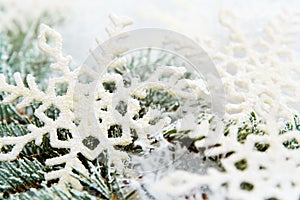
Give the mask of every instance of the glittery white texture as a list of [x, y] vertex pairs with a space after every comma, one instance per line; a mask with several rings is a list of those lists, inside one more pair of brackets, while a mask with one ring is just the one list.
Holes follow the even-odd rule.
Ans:
[[[31, 75], [27, 75], [26, 80], [28, 87], [26, 87], [19, 73], [14, 74], [16, 85], [11, 85], [7, 84], [4, 75], [0, 74], [0, 90], [9, 93], [2, 102], [4, 104], [10, 103], [19, 97], [22, 97], [21, 102], [17, 103], [17, 108], [23, 108], [30, 105], [34, 101], [42, 102], [42, 105], [36, 109], [34, 115], [40, 119], [45, 125], [41, 127], [37, 127], [31, 124], [28, 127], [30, 133], [26, 135], [18, 137], [6, 137], [0, 139], [1, 146], [10, 144], [14, 145], [12, 151], [6, 154], [0, 154], [0, 160], [4, 161], [16, 159], [21, 150], [29, 142], [34, 140], [37, 145], [41, 144], [43, 136], [48, 133], [50, 134], [50, 143], [53, 148], [66, 148], [70, 150], [69, 154], [47, 160], [46, 164], [50, 166], [66, 163], [65, 167], [59, 170], [47, 173], [44, 179], [49, 180], [59, 178], [62, 185], [66, 182], [72, 182], [76, 187], [80, 187], [78, 181], [71, 177], [70, 174], [73, 168], [84, 170], [82, 163], [77, 159], [77, 153], [84, 152], [85, 147], [82, 142], [82, 135], [73, 121], [76, 120], [72, 111], [74, 108], [74, 89], [78, 74], [79, 69], [71, 71], [69, 66], [71, 62], [71, 56], [63, 56], [62, 51], [62, 38], [60, 34], [46, 25], [42, 24], [39, 31], [38, 44], [40, 50], [52, 57], [56, 62], [50, 65], [51, 69], [60, 72], [61, 76], [48, 79], [48, 86], [45, 91], [41, 91], [38, 87], [34, 79]], [[57, 133], [58, 128], [63, 128], [69, 130], [73, 137], [65, 141], [59, 140]], [[44, 112], [52, 106], [60, 111], [59, 117], [52, 121]], [[66, 94], [61, 96], [56, 94], [56, 86], [63, 83], [68, 84], [68, 88]], [[121, 27], [125, 27], [128, 23], [128, 17], [124, 22], [115, 16], [114, 21], [118, 27], [115, 31], [115, 34], [122, 30]], [[117, 153], [111, 153], [111, 157], [118, 156], [113, 159], [118, 160], [120, 155]], [[51, 39], [54, 43], [49, 45], [46, 38]], [[109, 147], [113, 152], [113, 146]], [[107, 142], [108, 147], [111, 143]]]
[[[298, 112], [293, 106], [300, 104], [299, 92], [299, 81], [296, 77], [300, 75], [300, 63], [289, 44], [296, 33], [295, 28], [299, 27], [299, 14], [290, 11], [282, 10], [281, 14], [270, 22], [265, 28], [260, 38], [252, 38], [242, 29], [237, 16], [229, 11], [220, 12], [220, 23], [229, 30], [228, 43], [225, 47], [219, 47], [212, 41], [201, 43], [215, 62], [224, 84], [227, 98], [226, 113], [225, 120], [235, 119], [238, 123], [230, 125], [228, 136], [222, 135], [218, 142], [219, 146], [205, 152], [206, 156], [223, 155], [233, 152], [230, 156], [221, 158], [221, 163], [225, 171], [219, 171], [211, 166], [203, 176], [193, 172], [172, 169], [160, 177], [149, 181], [147, 185], [156, 197], [164, 197], [164, 199], [175, 199], [187, 196], [194, 198], [192, 191], [203, 186], [208, 186], [210, 192], [206, 192], [209, 197], [213, 197], [210, 193], [216, 194], [223, 190], [222, 198], [239, 199], [266, 199], [270, 198], [285, 199], [299, 199], [300, 195], [300, 169], [299, 148], [289, 149], [283, 145], [284, 142], [293, 139], [300, 141], [300, 130], [290, 130], [283, 134], [278, 134], [285, 124], [281, 122], [291, 121]], [[238, 127], [243, 126], [242, 122], [247, 121], [248, 116], [253, 110], [263, 122], [257, 126], [267, 134], [248, 135], [244, 143], [238, 142]], [[234, 165], [243, 159], [247, 160], [247, 167], [243, 170], [239, 169]], [[268, 144], [269, 148], [265, 151], [258, 151], [254, 144]], [[242, 182], [250, 183], [254, 187], [250, 192], [241, 188]], [[195, 145], [201, 147], [201, 142]], [[196, 199], [203, 199], [199, 195]]]
[[[8, 94], [1, 103], [8, 104], [21, 97], [21, 101], [17, 104], [17, 109], [29, 106], [33, 101], [43, 102], [33, 113], [45, 124], [40, 128], [32, 124], [28, 125], [29, 134], [18, 137], [8, 137], [0, 138], [0, 145], [14, 145], [12, 151], [6, 154], [0, 154], [0, 161], [15, 160], [24, 146], [29, 142], [34, 141], [39, 146], [44, 136], [49, 133], [50, 143], [53, 148], [64, 149], [70, 149], [68, 154], [46, 160], [46, 165], [51, 166], [66, 163], [63, 168], [45, 174], [45, 180], [59, 179], [59, 183], [63, 186], [66, 182], [70, 182], [79, 189], [81, 185], [71, 175], [73, 167], [84, 172], [84, 167], [76, 155], [80, 153], [88, 159], [93, 161], [102, 152], [106, 150], [110, 159], [117, 170], [122, 170], [124, 167], [122, 162], [129, 157], [126, 153], [115, 149], [114, 145], [126, 145], [132, 142], [131, 128], [135, 130], [138, 136], [135, 144], [141, 146], [144, 150], [152, 148], [151, 144], [155, 137], [162, 136], [164, 128], [170, 126], [171, 120], [167, 115], [163, 115], [159, 109], [150, 108], [143, 117], [136, 120], [132, 119], [140, 111], [140, 105], [136, 97], [145, 99], [147, 90], [152, 89], [164, 90], [176, 97], [186, 99], [197, 99], [208, 93], [204, 82], [198, 79], [190, 80], [183, 78], [186, 71], [185, 67], [165, 66], [159, 67], [146, 81], [141, 83], [133, 78], [130, 87], [125, 87], [122, 75], [105, 72], [99, 77], [89, 71], [81, 71], [79, 67], [72, 72], [70, 65], [72, 60], [70, 56], [64, 56], [62, 52], [62, 38], [60, 34], [46, 25], [42, 24], [39, 31], [38, 44], [40, 50], [52, 57], [55, 62], [50, 65], [51, 70], [59, 72], [59, 76], [48, 79], [48, 88], [44, 91], [39, 89], [34, 79], [29, 73], [26, 78], [28, 87], [24, 84], [19, 72], [14, 74], [15, 85], [7, 85], [4, 75], [0, 75], [0, 91], [4, 91]], [[123, 28], [131, 23], [130, 19], [111, 15], [111, 19], [114, 24], [113, 28], [108, 29], [108, 35], [113, 36], [119, 33]], [[92, 90], [89, 83], [81, 85], [80, 72], [96, 80], [100, 79], [97, 85], [96, 93], [91, 96]], [[121, 125], [123, 134], [119, 137], [109, 137], [108, 131], [112, 125]], [[90, 137], [98, 139], [99, 143], [93, 150], [83, 144], [83, 140]], [[54, 120], [48, 117], [44, 112], [52, 106], [60, 111], [59, 116]], [[73, 137], [61, 141], [58, 137], [57, 130], [62, 128], [68, 130]], [[66, 94], [60, 96], [56, 92], [56, 86], [63, 83], [68, 85]], [[127, 110], [123, 117], [116, 108], [121, 100], [127, 104]], [[116, 68], [126, 63], [126, 59], [120, 58], [107, 69]], [[115, 92], [111, 93], [104, 88], [104, 83], [115, 83]], [[101, 122], [95, 121], [88, 121], [93, 114], [97, 120], [101, 118]], [[154, 125], [149, 122], [159, 117], [160, 119]], [[79, 105], [90, 105], [90, 97], [94, 103], [92, 107]], [[94, 132], [96, 126], [100, 128], [100, 132]], [[163, 81], [159, 79], [164, 76], [169, 77]], [[76, 88], [77, 94], [73, 89]]]
[[[227, 96], [226, 119], [238, 119], [237, 124], [231, 126], [229, 134], [218, 139], [220, 146], [206, 153], [210, 156], [235, 152], [230, 156], [221, 160], [226, 172], [221, 172], [213, 168], [208, 169], [207, 173], [203, 175], [181, 170], [170, 171], [163, 176], [148, 184], [149, 190], [159, 195], [174, 198], [184, 195], [189, 195], [192, 190], [206, 184], [214, 194], [226, 190], [222, 194], [231, 199], [263, 199], [274, 197], [281, 199], [298, 199], [300, 184], [300, 167], [299, 149], [287, 149], [282, 143], [293, 138], [300, 142], [300, 131], [288, 131], [284, 134], [278, 135], [279, 130], [282, 126], [281, 121], [290, 120], [297, 112], [291, 105], [299, 104], [300, 96], [299, 86], [300, 68], [299, 60], [295, 59], [294, 52], [289, 47], [295, 26], [299, 26], [292, 12], [283, 10], [282, 14], [267, 25], [260, 38], [252, 38], [242, 29], [237, 18], [230, 11], [223, 11], [220, 15], [220, 23], [229, 30], [228, 44], [224, 48], [214, 45], [213, 41], [201, 43], [215, 62], [225, 87]], [[22, 100], [16, 107], [21, 108], [28, 106], [34, 99], [44, 103], [36, 110], [35, 115], [46, 124], [40, 128], [29, 125], [30, 134], [18, 138], [10, 137], [0, 139], [1, 145], [14, 144], [13, 152], [6, 154], [0, 154], [0, 160], [14, 160], [25, 145], [34, 140], [40, 145], [43, 134], [50, 133], [51, 145], [56, 148], [70, 148], [70, 154], [47, 160], [46, 165], [54, 165], [66, 163], [65, 168], [49, 173], [46, 177], [47, 181], [59, 177], [62, 183], [74, 181], [69, 175], [73, 167], [82, 168], [81, 162], [77, 158], [77, 152], [86, 152], [85, 156], [92, 159], [82, 142], [82, 136], [73, 121], [76, 120], [72, 112], [73, 104], [83, 99], [74, 99], [73, 92], [74, 85], [77, 80], [78, 70], [71, 71], [69, 67], [71, 59], [62, 55], [62, 43], [61, 36], [49, 27], [42, 25], [40, 30], [39, 47], [55, 59], [56, 63], [51, 65], [51, 69], [60, 71], [63, 76], [49, 79], [47, 91], [40, 91], [31, 75], [27, 76], [28, 88], [23, 84], [19, 72], [14, 75], [16, 86], [6, 84], [4, 75], [0, 75], [0, 90], [9, 93], [2, 103], [9, 103], [22, 96]], [[171, 67], [160, 69], [148, 79], [154, 82], [164, 73], [173, 75], [169, 82], [163, 87], [157, 84], [149, 84], [139, 90], [129, 91], [138, 97], [145, 97], [145, 89], [169, 87], [172, 94], [186, 98], [193, 98], [207, 93], [201, 80], [178, 80], [184, 72], [185, 68]], [[109, 126], [116, 123], [116, 119], [106, 113], [116, 112], [114, 101], [115, 95], [106, 92], [100, 83], [97, 96], [102, 100], [94, 104], [101, 108], [107, 107], [107, 112], [100, 109], [94, 111], [96, 116], [102, 119], [105, 123], [100, 126], [105, 133]], [[237, 142], [237, 136], [238, 126], [252, 110], [266, 123], [259, 125], [259, 129], [263, 130], [268, 134], [262, 135], [249, 135], [244, 143]], [[99, 152], [107, 148], [114, 162], [128, 156], [113, 149], [113, 145], [124, 145], [131, 142], [127, 120], [121, 121], [125, 131], [121, 138], [107, 138], [107, 134], [100, 140]], [[128, 106], [127, 117], [132, 118], [139, 109], [139, 104], [135, 99], [127, 98], [131, 93], [122, 92], [122, 76], [114, 74], [105, 74], [102, 78], [102, 83], [112, 81], [117, 83], [118, 92], [122, 93], [121, 97], [126, 99]], [[207, 135], [208, 129], [208, 122], [204, 120], [198, 125], [192, 123], [193, 127], [183, 122], [194, 120], [194, 116], [187, 115], [176, 123], [177, 130], [195, 129], [190, 134], [191, 139]], [[150, 142], [146, 137], [151, 130], [148, 121], [162, 113], [150, 109], [143, 119], [132, 125], [142, 133], [136, 143], [144, 147]], [[132, 21], [127, 18], [123, 19], [110, 15], [115, 27], [106, 29], [109, 35], [114, 36]], [[73, 138], [66, 141], [59, 141], [56, 132], [57, 128], [67, 128], [72, 134]], [[52, 105], [61, 111], [60, 116], [54, 121], [46, 116], [43, 112]], [[57, 96], [55, 92], [55, 84], [69, 83], [67, 94], [63, 96]], [[236, 168], [234, 164], [242, 159], [247, 160], [247, 168], [243, 171]], [[271, 146], [264, 152], [257, 151], [255, 147], [257, 141]], [[254, 187], [252, 191], [246, 191], [239, 188], [242, 182], [251, 183]], [[169, 119], [165, 117], [159, 125], [161, 130], [171, 124]], [[114, 68], [124, 64], [127, 60], [121, 59], [109, 67]], [[54, 47], [49, 46], [46, 42], [46, 35], [55, 41]], [[193, 93], [179, 90], [188, 86], [194, 89]], [[195, 146], [202, 147], [201, 140]], [[223, 187], [226, 182], [227, 188]]]
[[[121, 144], [125, 145], [132, 142], [131, 133], [130, 129], [134, 129], [137, 133], [139, 137], [135, 142], [135, 144], [141, 146], [144, 150], [150, 148], [153, 141], [146, 138], [150, 135], [162, 134], [164, 128], [170, 126], [171, 120], [167, 115], [156, 109], [149, 108], [145, 116], [134, 121], [133, 118], [139, 112], [140, 108], [139, 101], [133, 97], [145, 98], [147, 90], [153, 89], [166, 91], [174, 96], [178, 98], [191, 99], [196, 99], [208, 93], [203, 81], [201, 85], [196, 85], [201, 81], [197, 80], [189, 80], [182, 78], [182, 77], [187, 70], [183, 67], [166, 66], [162, 67], [158, 67], [157, 69], [148, 79], [141, 83], [133, 78], [129, 87], [125, 87], [122, 76], [118, 74], [104, 74], [102, 78], [102, 82], [114, 82], [116, 85], [116, 92], [107, 94], [101, 84], [99, 86], [99, 95], [97, 98], [102, 99], [96, 103], [98, 108], [108, 108], [105, 111], [101, 110], [97, 111], [96, 118], [100, 118], [107, 123], [99, 125], [103, 133], [109, 128], [109, 126], [116, 124], [121, 124], [123, 131], [122, 136], [118, 138], [109, 138], [116, 144]], [[125, 102], [127, 106], [127, 112], [123, 117], [115, 108], [120, 101]], [[154, 125], [150, 125], [150, 121], [159, 117], [161, 119]], [[169, 75], [169, 78], [165, 81], [160, 80], [164, 75]], [[185, 124], [191, 124], [196, 123], [196, 117], [193, 121], [185, 122]], [[188, 88], [192, 91], [187, 92], [182, 89]], [[205, 89], [200, 92], [201, 88]]]

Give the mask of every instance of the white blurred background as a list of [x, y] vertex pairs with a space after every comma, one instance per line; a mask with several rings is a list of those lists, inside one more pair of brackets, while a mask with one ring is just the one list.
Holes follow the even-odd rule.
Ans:
[[[64, 38], [65, 52], [73, 57], [76, 64], [83, 63], [88, 54], [88, 49], [96, 47], [95, 37], [101, 36], [102, 40], [108, 39], [104, 28], [110, 24], [108, 17], [109, 13], [114, 13], [118, 15], [131, 17], [134, 21], [134, 24], [126, 30], [139, 28], [152, 27], [156, 27], [169, 29], [183, 33], [195, 39], [201, 39], [209, 37], [219, 39], [226, 37], [226, 31], [218, 22], [218, 17], [220, 9], [229, 9], [238, 15], [244, 23], [243, 27], [250, 30], [254, 33], [264, 26], [269, 19], [279, 14], [281, 9], [286, 9], [300, 12], [300, 0], [262, 0], [258, 1], [238, 0], [231, 0], [227, 1], [219, 0], [212, 1], [206, 0], [165, 0], [167, 1], [155, 0], [150, 1], [144, 0], [112, 0], [108, 1], [100, 0], [75, 0], [71, 2], [67, 2], [66, 21], [61, 26], [55, 27], [60, 31]], [[297, 45], [299, 51], [300, 53], [300, 45]]]

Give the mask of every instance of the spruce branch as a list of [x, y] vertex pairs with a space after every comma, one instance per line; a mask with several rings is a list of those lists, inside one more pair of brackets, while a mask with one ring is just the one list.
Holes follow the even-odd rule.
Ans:
[[82, 183], [84, 190], [90, 194], [102, 199], [111, 200], [119, 199], [122, 200], [126, 200], [131, 198], [135, 195], [135, 191], [129, 188], [124, 182], [127, 182], [124, 180], [122, 180], [121, 175], [116, 172], [110, 165], [109, 157], [104, 152], [94, 163], [89, 161], [86, 163], [89, 173], [83, 172], [77, 169], [72, 170], [74, 171], [73, 176]]
[[46, 170], [45, 166], [36, 159], [27, 159], [26, 157], [20, 158], [14, 161], [0, 162], [0, 191], [4, 197], [8, 197], [10, 193], [11, 194], [18, 193], [26, 191], [31, 188], [39, 188], [41, 183], [44, 179], [44, 174]]
[[59, 199], [60, 200], [95, 200], [100, 199], [89, 194], [85, 191], [81, 191], [74, 189], [69, 185], [67, 185], [67, 191], [63, 190], [58, 187], [54, 186], [50, 187], [50, 188], [43, 184], [42, 183], [42, 187], [38, 189], [33, 188], [26, 192], [17, 194], [11, 195], [9, 199], [14, 200], [41, 200], [39, 199], [55, 200]]

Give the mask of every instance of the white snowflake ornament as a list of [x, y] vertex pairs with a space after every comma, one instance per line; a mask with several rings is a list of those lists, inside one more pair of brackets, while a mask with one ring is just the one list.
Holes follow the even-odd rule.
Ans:
[[[49, 66], [55, 73], [48, 79], [46, 91], [40, 90], [33, 77], [29, 74], [26, 78], [26, 85], [23, 81], [19, 73], [14, 74], [15, 85], [7, 84], [4, 75], [0, 75], [0, 91], [7, 93], [2, 103], [7, 104], [17, 101], [16, 106], [20, 109], [29, 106], [35, 102], [41, 103], [33, 113], [43, 124], [42, 126], [28, 125], [29, 134], [22, 136], [0, 138], [0, 145], [14, 145], [10, 153], [0, 154], [0, 161], [15, 160], [27, 143], [34, 141], [39, 146], [42, 142], [44, 137], [49, 134], [50, 144], [52, 148], [69, 150], [67, 154], [45, 160], [47, 166], [65, 165], [57, 170], [51, 171], [45, 175], [45, 180], [59, 179], [59, 184], [72, 183], [79, 188], [80, 185], [71, 175], [74, 168], [84, 172], [85, 168], [78, 157], [79, 153], [89, 160], [95, 160], [101, 153], [106, 152], [109, 158], [109, 162], [120, 172], [124, 169], [123, 161], [129, 159], [129, 155], [124, 151], [118, 150], [118, 148], [132, 143], [146, 152], [155, 147], [154, 143], [158, 141], [162, 143], [166, 142], [163, 136], [165, 130], [169, 129], [188, 112], [190, 117], [192, 113], [196, 114], [190, 124], [198, 124], [198, 107], [200, 101], [208, 98], [210, 94], [204, 81], [197, 73], [192, 74], [186, 66], [159, 65], [152, 69], [148, 75], [145, 69], [130, 69], [128, 58], [131, 54], [121, 55], [134, 45], [142, 45], [142, 43], [127, 43], [129, 47], [117, 42], [123, 39], [127, 41], [131, 33], [118, 34], [124, 27], [130, 24], [132, 20], [111, 15], [111, 19], [115, 27], [106, 30], [113, 38], [91, 52], [90, 56], [83, 65], [72, 71], [70, 65], [72, 60], [70, 56], [64, 56], [62, 52], [62, 38], [60, 34], [46, 25], [42, 24], [39, 31], [38, 43], [39, 49], [54, 59], [54, 63]], [[176, 40], [176, 34], [171, 32], [167, 41], [165, 35], [160, 34], [160, 30], [148, 30], [144, 32], [132, 32], [144, 37], [142, 33], [155, 34], [164, 40], [162, 44], [168, 46], [169, 39]], [[171, 45], [176, 51], [180, 52], [184, 49], [194, 48], [194, 43], [187, 47], [178, 45], [173, 41]], [[154, 103], [168, 97], [174, 102], [166, 107]], [[66, 130], [70, 135], [65, 139], [60, 139], [58, 130]], [[200, 128], [204, 130], [203, 125], [198, 126], [184, 127], [188, 131], [196, 131]], [[57, 111], [57, 117], [52, 118], [46, 114], [49, 109]], [[65, 93], [61, 94], [56, 91], [62, 85], [66, 85], [67, 89]], [[202, 57], [201, 63], [208, 62], [209, 66], [213, 66], [208, 58]], [[145, 42], [151, 45], [157, 43], [156, 38]], [[183, 54], [188, 57], [199, 59], [195, 54]], [[147, 63], [147, 59], [142, 59], [142, 67]], [[117, 71], [125, 67], [124, 72]], [[151, 92], [156, 92], [155, 96], [151, 96]], [[217, 75], [206, 71], [210, 75]]]

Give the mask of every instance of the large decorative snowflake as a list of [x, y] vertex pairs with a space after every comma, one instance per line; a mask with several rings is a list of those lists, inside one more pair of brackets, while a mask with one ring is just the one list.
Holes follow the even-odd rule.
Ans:
[[[220, 15], [220, 23], [229, 30], [228, 44], [224, 47], [213, 46], [213, 41], [203, 44], [211, 57], [215, 62], [224, 84], [227, 98], [226, 113], [225, 119], [230, 121], [229, 125], [215, 147], [204, 152], [207, 157], [219, 156], [222, 168], [210, 167], [203, 173], [186, 168], [176, 167], [152, 179], [152, 183], [149, 176], [144, 177], [144, 183], [149, 189], [154, 197], [164, 197], [164, 199], [174, 199], [188, 197], [195, 199], [201, 199], [207, 196], [218, 199], [300, 199], [300, 168], [299, 145], [300, 139], [299, 118], [293, 116], [299, 113], [294, 107], [300, 104], [299, 89], [300, 65], [295, 53], [289, 45], [299, 27], [299, 17], [291, 11], [283, 10], [281, 14], [264, 28], [264, 32], [253, 38], [247, 32], [242, 29], [237, 17], [231, 11], [223, 11]], [[247, 132], [246, 137], [241, 140], [241, 134]], [[252, 113], [249, 121], [249, 114], [253, 111], [257, 114]], [[290, 122], [286, 127], [285, 122]], [[201, 161], [198, 168], [202, 166]]]
[[[190, 196], [196, 199], [204, 198], [200, 193], [214, 197], [220, 194], [221, 198], [240, 199], [295, 199], [299, 198], [300, 174], [299, 144], [300, 140], [298, 117], [293, 118], [297, 111], [294, 106], [299, 104], [299, 87], [300, 67], [289, 45], [296, 17], [289, 12], [284, 11], [276, 20], [271, 21], [260, 38], [249, 37], [238, 23], [237, 17], [227, 11], [220, 14], [220, 23], [229, 30], [228, 44], [225, 48], [214, 46], [209, 43], [202, 43], [216, 65], [226, 89], [227, 100], [225, 120], [230, 122], [223, 134], [216, 143], [204, 151], [203, 157], [221, 157], [220, 161], [221, 169], [215, 166], [206, 166], [203, 173], [194, 168], [199, 164], [200, 171], [203, 164], [198, 155], [187, 155], [193, 162], [180, 163], [169, 170], [162, 170], [163, 174], [145, 174], [138, 184], [134, 185], [142, 196], [149, 197], [144, 193], [151, 193], [152, 197], [171, 199]], [[152, 149], [154, 140], [163, 139], [160, 131], [175, 128], [184, 132], [190, 128], [185, 125], [191, 121], [196, 122], [199, 116], [187, 115], [177, 118], [169, 112], [163, 112], [161, 108], [151, 107], [140, 116], [141, 101], [146, 98], [148, 90], [168, 88], [167, 93], [176, 99], [198, 100], [209, 94], [201, 79], [187, 79], [185, 67], [161, 66], [153, 73], [146, 77], [141, 88], [140, 80], [133, 77], [128, 81], [128, 73], [114, 73], [126, 64], [126, 58], [121, 58], [112, 63], [101, 77], [93, 77], [94, 73], [86, 72], [89, 76], [99, 80], [92, 107], [78, 106], [78, 102], [83, 102], [90, 92], [84, 84], [79, 84], [80, 68], [70, 71], [71, 58], [62, 54], [62, 40], [60, 35], [49, 27], [42, 25], [40, 30], [39, 43], [40, 49], [54, 58], [56, 62], [50, 67], [59, 73], [59, 77], [49, 78], [48, 87], [45, 91], [41, 91], [31, 75], [28, 74], [25, 85], [19, 73], [14, 74], [15, 85], [8, 84], [2, 74], [0, 78], [0, 91], [4, 91], [8, 94], [2, 103], [10, 103], [18, 99], [17, 108], [23, 108], [35, 101], [43, 102], [34, 113], [44, 124], [41, 128], [33, 125], [28, 126], [30, 133], [19, 137], [0, 138], [0, 145], [15, 145], [10, 153], [0, 155], [0, 160], [14, 160], [26, 144], [31, 141], [41, 144], [43, 136], [49, 132], [52, 147], [70, 149], [68, 154], [47, 160], [46, 164], [52, 166], [65, 163], [64, 168], [46, 174], [46, 180], [60, 178], [60, 183], [75, 182], [70, 175], [73, 168], [85, 170], [77, 155], [81, 152], [88, 160], [94, 160], [102, 151], [107, 151], [112, 162], [118, 167], [123, 168], [122, 160], [128, 159], [127, 153], [117, 150], [115, 146], [123, 146], [133, 142], [144, 150]], [[201, 124], [193, 123], [193, 131], [189, 131], [189, 136], [195, 139], [208, 133], [208, 119]], [[109, 35], [114, 36], [126, 25], [130, 24], [130, 20], [111, 16], [115, 27], [107, 29]], [[61, 141], [57, 135], [57, 129], [67, 129], [73, 136]], [[46, 116], [46, 111], [51, 108], [59, 110], [59, 116], [54, 120]], [[68, 84], [68, 89], [64, 95], [58, 95], [56, 89], [61, 84]], [[91, 123], [78, 113], [93, 114], [97, 120]], [[284, 122], [296, 120], [292, 127], [284, 127]], [[47, 43], [46, 37], [55, 41], [52, 46]], [[194, 144], [201, 149], [203, 144], [201, 140]], [[249, 124], [245, 123], [249, 115], [252, 111]], [[164, 154], [164, 159], [171, 159], [171, 155]], [[239, 138], [242, 133], [246, 138]], [[149, 161], [141, 164], [149, 165]], [[92, 130], [102, 130], [98, 132]]]
[[[116, 73], [117, 68], [126, 66], [126, 58], [121, 57], [107, 67], [100, 77], [95, 77], [94, 71], [85, 71], [84, 66], [73, 71], [70, 69], [71, 57], [62, 55], [62, 40], [61, 35], [46, 25], [41, 25], [38, 40], [38, 45], [41, 50], [52, 57], [56, 61], [49, 67], [56, 72], [48, 81], [46, 91], [40, 90], [33, 76], [28, 74], [24, 83], [19, 72], [14, 74], [15, 85], [7, 84], [5, 75], [0, 75], [0, 91], [7, 94], [1, 103], [6, 104], [16, 102], [16, 108], [21, 109], [29, 106], [34, 102], [40, 102], [40, 106], [35, 110], [34, 115], [44, 124], [40, 127], [32, 124], [28, 125], [29, 134], [22, 136], [0, 138], [0, 145], [14, 145], [10, 153], [0, 154], [0, 161], [15, 160], [27, 143], [34, 141], [37, 145], [41, 144], [45, 135], [49, 133], [50, 143], [53, 148], [69, 150], [67, 154], [46, 160], [46, 165], [53, 166], [65, 164], [63, 168], [45, 174], [45, 180], [59, 179], [60, 185], [69, 182], [80, 187], [79, 183], [70, 175], [74, 168], [84, 172], [84, 167], [78, 157], [79, 152], [88, 160], [94, 160], [104, 151], [108, 154], [110, 162], [119, 170], [123, 169], [123, 161], [129, 158], [127, 153], [117, 150], [115, 146], [123, 146], [132, 143], [146, 151], [153, 148], [152, 143], [158, 140], [164, 140], [162, 136], [164, 130], [171, 126], [171, 123], [178, 121], [178, 128], [185, 130], [183, 120], [189, 120], [189, 124], [197, 124], [197, 116], [191, 116], [187, 119], [181, 119], [179, 109], [180, 105], [169, 105], [175, 108], [164, 108], [152, 106], [142, 108], [141, 101], [145, 100], [151, 91], [156, 91], [163, 99], [167, 94], [169, 98], [196, 101], [209, 94], [203, 81], [196, 78], [187, 78], [187, 71], [186, 67], [166, 66], [159, 66], [150, 74], [142, 73], [143, 78], [133, 76], [129, 73]], [[120, 18], [112, 14], [110, 17], [114, 26], [106, 30], [111, 37], [118, 34], [123, 28], [131, 23], [130, 18]], [[61, 139], [58, 134], [58, 130], [66, 130], [70, 135], [67, 139]], [[91, 95], [91, 87], [94, 83], [88, 79], [92, 77], [97, 81], [95, 94]], [[46, 114], [49, 109], [55, 110], [59, 115], [54, 119]], [[68, 88], [64, 94], [57, 92], [63, 84]], [[96, 121], [89, 121], [91, 114]], [[200, 128], [195, 125], [195, 129]]]

